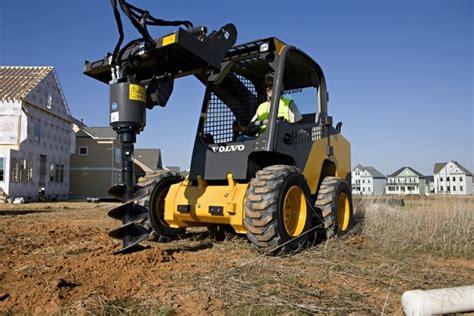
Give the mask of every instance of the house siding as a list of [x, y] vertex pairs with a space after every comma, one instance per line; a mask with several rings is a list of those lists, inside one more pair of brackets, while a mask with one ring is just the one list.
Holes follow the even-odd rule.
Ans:
[[[115, 160], [116, 150], [121, 148], [118, 140], [108, 139], [95, 139], [81, 130], [76, 131], [76, 151], [71, 157], [71, 198], [83, 199], [86, 198], [110, 198], [107, 192], [109, 188], [115, 184], [121, 183], [121, 160]], [[80, 155], [80, 147], [87, 147], [87, 155]]]
[[385, 192], [386, 183], [386, 179], [375, 178], [373, 179], [374, 187], [374, 191], [373, 189], [374, 195], [383, 195]]
[[85, 170], [80, 170], [72, 169], [71, 172], [71, 198], [83, 199], [88, 198], [101, 198], [110, 197], [106, 191], [112, 186], [112, 182], [113, 170], [95, 170], [91, 169]]

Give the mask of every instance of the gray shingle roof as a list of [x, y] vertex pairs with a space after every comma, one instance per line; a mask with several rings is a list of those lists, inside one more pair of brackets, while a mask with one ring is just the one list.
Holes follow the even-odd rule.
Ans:
[[135, 149], [134, 158], [136, 160], [145, 165], [149, 168], [153, 170], [160, 169], [162, 169], [161, 153], [160, 149]]
[[[447, 163], [435, 163], [434, 168], [433, 174], [436, 174], [440, 172], [441, 170]], [[456, 161], [450, 161], [456, 164], [466, 175], [471, 176], [472, 176], [472, 172], [467, 169], [461, 165], [461, 164]]]
[[374, 167], [370, 166], [365, 167], [359, 164], [352, 170], [358, 169], [357, 168], [363, 171], [367, 171], [373, 178], [385, 178], [385, 175], [384, 175], [376, 169]]
[[115, 131], [110, 127], [88, 127], [82, 126], [81, 128], [87, 133], [93, 136], [93, 138], [98, 139], [116, 139], [117, 135]]
[[433, 173], [434, 174], [440, 173], [438, 172], [448, 163], [435, 163]]
[[368, 166], [364, 168], [375, 178], [385, 178], [385, 175], [384, 175], [376, 169], [374, 167]]

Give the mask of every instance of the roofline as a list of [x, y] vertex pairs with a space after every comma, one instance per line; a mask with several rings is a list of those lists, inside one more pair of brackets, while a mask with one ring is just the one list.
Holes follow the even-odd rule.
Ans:
[[[32, 102], [28, 99], [22, 99], [18, 101], [21, 103], [25, 103], [39, 109], [40, 110], [45, 112], [54, 116], [70, 123], [74, 123], [73, 122], [70, 117], [70, 116], [65, 117], [61, 116], [54, 112], [46, 109], [43, 107], [39, 105], [34, 102]], [[22, 105], [23, 107], [23, 104]]]
[[[71, 122], [74, 124], [81, 130], [91, 137], [92, 139], [97, 140], [117, 140], [117, 137], [112, 138], [108, 137], [101, 137], [95, 136], [88, 131], [87, 128], [95, 128], [93, 127], [85, 126], [80, 126], [75, 122]], [[105, 127], [95, 127], [96, 128], [107, 128]]]
[[140, 167], [146, 172], [150, 172], [155, 171], [149, 167], [145, 164], [138, 159], [140, 158], [134, 157], [133, 162], [137, 164]]

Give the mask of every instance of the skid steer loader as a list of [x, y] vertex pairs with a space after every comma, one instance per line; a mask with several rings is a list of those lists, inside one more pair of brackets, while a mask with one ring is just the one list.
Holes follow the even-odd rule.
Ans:
[[[151, 39], [146, 29], [149, 13], [118, 0], [122, 9], [143, 36], [119, 49], [123, 36], [118, 9], [114, 9], [121, 36], [114, 53], [94, 62], [85, 62], [84, 74], [110, 85], [110, 124], [117, 133], [122, 145], [122, 183], [108, 190], [111, 195], [121, 198], [123, 203], [111, 210], [109, 216], [122, 221], [122, 226], [108, 233], [111, 237], [123, 239], [123, 247], [115, 253], [124, 253], [141, 249], [139, 243], [153, 235], [160, 241], [169, 241], [182, 235], [187, 227], [205, 226], [216, 233], [230, 231], [247, 235], [249, 241], [261, 252], [275, 254], [295, 251], [318, 238], [328, 238], [348, 232], [353, 224], [350, 172], [350, 144], [341, 133], [341, 123], [334, 126], [327, 107], [328, 97], [323, 70], [310, 56], [293, 46], [286, 44], [274, 37], [257, 40], [234, 46], [238, 34], [232, 23], [208, 34], [205, 27], [191, 27], [190, 22], [182, 21], [168, 22], [187, 26], [158, 39]], [[145, 183], [135, 184], [133, 174], [133, 154], [136, 135], [145, 127], [145, 111], [157, 105], [165, 106], [172, 92], [174, 80], [192, 74], [206, 87], [195, 138], [189, 175], [184, 178], [167, 170], [149, 177]], [[304, 103], [312, 109], [302, 114], [303, 119], [296, 123], [291, 123], [278, 116], [279, 98], [282, 94], [296, 96], [310, 89], [311, 93], [298, 100], [299, 107]], [[253, 119], [259, 105], [267, 100], [263, 83], [268, 72], [275, 73], [268, 116], [263, 121]], [[252, 136], [237, 142], [237, 135], [242, 132]], [[246, 127], [236, 131], [235, 125]]]

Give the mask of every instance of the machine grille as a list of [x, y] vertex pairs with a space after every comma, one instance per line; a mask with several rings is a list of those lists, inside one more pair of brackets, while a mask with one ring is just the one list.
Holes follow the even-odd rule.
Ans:
[[216, 143], [225, 143], [235, 141], [236, 134], [234, 133], [233, 126], [237, 121], [243, 125], [248, 124], [255, 113], [258, 106], [258, 100], [256, 88], [250, 80], [238, 74], [232, 73], [227, 76], [218, 89], [214, 89], [211, 93], [207, 107], [206, 119], [204, 124], [203, 133], [211, 136], [211, 142]]

